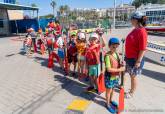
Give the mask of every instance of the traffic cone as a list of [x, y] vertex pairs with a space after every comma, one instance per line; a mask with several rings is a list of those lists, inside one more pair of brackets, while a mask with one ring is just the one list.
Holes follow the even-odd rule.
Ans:
[[51, 52], [48, 59], [48, 68], [53, 68], [54, 67], [53, 60], [53, 54]]
[[44, 44], [41, 44], [41, 54], [44, 55], [45, 51], [45, 49]]

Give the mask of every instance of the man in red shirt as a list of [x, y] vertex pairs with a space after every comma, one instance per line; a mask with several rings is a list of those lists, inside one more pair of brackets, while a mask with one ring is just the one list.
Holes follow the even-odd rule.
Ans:
[[131, 21], [132, 25], [135, 27], [131, 33], [127, 36], [125, 46], [125, 51], [126, 59], [125, 57], [126, 63], [126, 69], [129, 74], [131, 78], [131, 88], [129, 92], [127, 93], [126, 94], [126, 98], [130, 98], [134, 96], [133, 95], [136, 89], [137, 85], [137, 76], [142, 73], [141, 72], [144, 64], [144, 60], [143, 59], [144, 55], [147, 45], [147, 32], [145, 28], [144, 28], [146, 24], [146, 16], [139, 12], [136, 12], [132, 14]]

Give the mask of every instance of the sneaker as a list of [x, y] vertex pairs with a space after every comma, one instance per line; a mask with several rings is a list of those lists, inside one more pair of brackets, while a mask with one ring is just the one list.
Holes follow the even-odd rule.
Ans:
[[126, 99], [129, 99], [133, 97], [133, 93], [129, 92], [124, 95]]
[[102, 94], [97, 90], [99, 89], [95, 89], [95, 90], [98, 95]]
[[89, 81], [89, 77], [86, 77], [85, 80], [87, 83]]
[[89, 87], [85, 90], [89, 91], [93, 91], [94, 89], [94, 87], [92, 86]]
[[71, 74], [73, 75], [71, 76], [76, 77], [76, 73], [75, 72]]

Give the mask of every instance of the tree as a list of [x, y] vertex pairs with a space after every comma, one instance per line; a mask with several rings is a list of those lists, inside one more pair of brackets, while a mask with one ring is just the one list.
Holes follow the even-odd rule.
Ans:
[[50, 14], [44, 16], [40, 16], [40, 18], [45, 18], [49, 19], [54, 17], [54, 15]]
[[68, 5], [63, 5], [59, 7], [60, 15], [62, 19], [62, 23], [69, 21], [68, 20], [67, 18], [70, 14], [70, 9]]
[[[32, 3], [31, 5], [32, 7], [36, 7], [38, 6], [34, 3]], [[34, 9], [33, 11], [33, 18], [34, 16]]]
[[156, 4], [164, 4], [165, 2], [165, 0], [134, 0], [132, 4], [133, 5], [134, 5], [137, 9], [140, 5], [149, 3]]
[[50, 4], [52, 6], [53, 12], [54, 18], [55, 16], [55, 8], [57, 4], [56, 4], [55, 0], [52, 0]]
[[15, 4], [19, 4], [19, 1], [17, 0], [15, 2]]

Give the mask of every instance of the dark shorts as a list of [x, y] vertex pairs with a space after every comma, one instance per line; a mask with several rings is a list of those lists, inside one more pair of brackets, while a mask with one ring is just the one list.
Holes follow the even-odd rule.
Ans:
[[126, 71], [132, 76], [137, 76], [141, 74], [142, 72], [142, 71], [144, 64], [144, 59], [142, 59], [141, 63], [139, 68], [135, 68], [136, 59], [132, 58], [125, 58], [126, 64]]
[[74, 62], [74, 63], [78, 62], [77, 57], [77, 55], [75, 56], [68, 55], [68, 63], [70, 63]]

